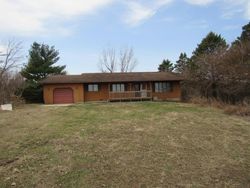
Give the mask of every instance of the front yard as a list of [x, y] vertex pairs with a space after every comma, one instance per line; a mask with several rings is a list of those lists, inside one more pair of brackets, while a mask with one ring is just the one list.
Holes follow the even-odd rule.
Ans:
[[173, 186], [186, 187], [250, 187], [250, 122], [246, 119], [239, 117], [226, 115], [218, 109], [201, 107], [189, 104], [173, 103], [138, 102], [136, 103], [92, 103], [80, 104], [66, 107], [35, 105], [27, 105], [12, 112], [0, 112], [0, 187], [60, 187], [133, 187], [137, 188], [156, 187], [169, 187]]

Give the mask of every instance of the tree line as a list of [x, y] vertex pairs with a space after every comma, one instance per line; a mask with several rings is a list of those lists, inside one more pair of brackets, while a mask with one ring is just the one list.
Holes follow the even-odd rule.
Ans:
[[[186, 53], [181, 53], [178, 60], [175, 64], [165, 58], [158, 68], [159, 71], [175, 72], [181, 74], [184, 78], [182, 85], [182, 91], [183, 99], [186, 100], [196, 96], [208, 99], [214, 99], [233, 104], [250, 99], [250, 21], [247, 25], [243, 26], [241, 35], [231, 44], [227, 44], [226, 40], [220, 35], [213, 32], [208, 33], [197, 46], [189, 58]], [[28, 102], [43, 102], [42, 86], [40, 81], [50, 75], [66, 74], [65, 70], [66, 66], [55, 66], [60, 58], [58, 50], [48, 45], [35, 42], [31, 45], [29, 52], [27, 64], [22, 65], [23, 58], [22, 51], [22, 43], [11, 40], [7, 42], [6, 49], [0, 51], [0, 104], [11, 102], [11, 96], [23, 97]], [[132, 48], [125, 48], [118, 53], [115, 49], [104, 49], [101, 55], [98, 67], [101, 72], [107, 72], [112, 73], [116, 71], [121, 72], [132, 72], [137, 64], [137, 60], [134, 56], [134, 52]]]
[[242, 27], [242, 33], [237, 39], [230, 44], [227, 44], [226, 40], [220, 35], [210, 31], [205, 38], [204, 37], [193, 52], [191, 57], [188, 57], [186, 53], [181, 53], [177, 62], [174, 64], [168, 59], [164, 60], [159, 66], [157, 70], [162, 71], [181, 73], [185, 79], [182, 84], [182, 90], [183, 98], [187, 100], [193, 97], [200, 97], [208, 99], [214, 99], [233, 104], [250, 100], [250, 22]]

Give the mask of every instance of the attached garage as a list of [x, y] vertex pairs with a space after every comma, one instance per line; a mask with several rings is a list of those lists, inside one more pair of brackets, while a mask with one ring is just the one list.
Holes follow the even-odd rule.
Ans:
[[63, 104], [74, 103], [73, 90], [70, 88], [55, 88], [53, 92], [53, 103], [56, 104]]

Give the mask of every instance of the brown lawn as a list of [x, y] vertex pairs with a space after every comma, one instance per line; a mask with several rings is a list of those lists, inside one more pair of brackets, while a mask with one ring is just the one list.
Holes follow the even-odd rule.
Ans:
[[18, 187], [128, 187], [197, 187], [250, 187], [250, 122], [240, 117], [226, 115], [218, 109], [201, 107], [188, 104], [174, 103], [139, 102], [137, 103], [93, 103], [81, 104], [65, 107], [34, 105], [27, 105], [12, 112], [0, 112], [0, 187], [8, 187], [12, 185]]

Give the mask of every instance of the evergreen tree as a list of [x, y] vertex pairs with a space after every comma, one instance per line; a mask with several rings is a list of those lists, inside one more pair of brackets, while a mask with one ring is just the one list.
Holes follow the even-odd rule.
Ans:
[[207, 35], [201, 42], [193, 52], [192, 60], [193, 59], [200, 56], [201, 55], [205, 54], [208, 55], [213, 53], [219, 48], [224, 47], [222, 48], [227, 47], [227, 44], [225, 39], [219, 35], [213, 32], [211, 32], [207, 34]]
[[23, 97], [28, 101], [33, 102], [43, 102], [42, 87], [39, 82], [40, 81], [45, 78], [49, 75], [65, 74], [66, 72], [64, 70], [66, 66], [54, 66], [54, 64], [58, 62], [59, 58], [59, 51], [55, 50], [54, 46], [51, 47], [47, 45], [34, 42], [31, 47], [31, 48], [29, 52], [29, 57], [28, 62], [23, 68], [21, 71], [21, 75], [26, 79], [26, 85], [25, 89], [23, 93]]
[[250, 21], [249, 23], [242, 27], [242, 33], [240, 37], [240, 40], [243, 41], [250, 41]]
[[241, 36], [236, 39], [232, 44], [232, 47], [236, 47], [240, 45], [242, 45], [242, 43], [249, 43], [250, 41], [250, 21], [249, 23], [245, 25], [242, 27], [242, 31]]
[[189, 58], [188, 58], [186, 53], [181, 53], [179, 57], [179, 59], [180, 60], [176, 61], [175, 67], [175, 71], [179, 73], [184, 73], [184, 71], [186, 71], [188, 67], [189, 61], [190, 61]]
[[211, 96], [215, 98], [217, 98], [218, 94], [218, 81], [220, 77], [220, 76], [217, 69], [218, 65], [220, 62], [219, 58], [224, 52], [225, 54], [225, 50], [228, 46], [225, 39], [216, 33], [210, 32], [206, 37], [202, 39], [201, 43], [199, 44], [193, 53], [193, 56], [191, 57], [190, 66], [190, 76], [191, 80], [195, 83], [199, 83], [200, 91], [202, 92], [202, 96], [207, 96], [205, 97]]
[[173, 63], [171, 63], [171, 61], [167, 59], [165, 61], [165, 58], [161, 64], [160, 64], [158, 68], [159, 72], [172, 72], [174, 69]]

